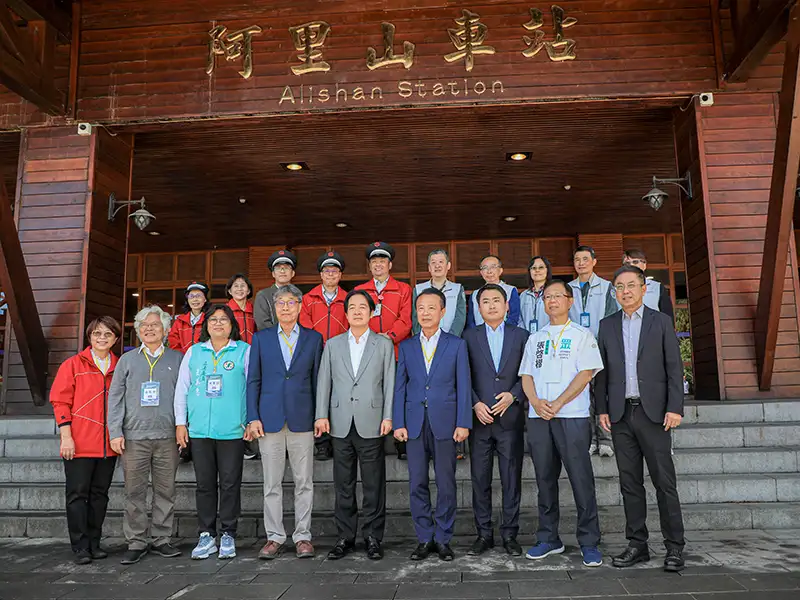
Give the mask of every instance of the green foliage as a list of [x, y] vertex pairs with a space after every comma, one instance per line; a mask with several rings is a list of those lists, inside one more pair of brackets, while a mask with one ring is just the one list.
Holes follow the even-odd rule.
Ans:
[[689, 312], [688, 308], [677, 308], [675, 311], [675, 330], [678, 332], [690, 332], [690, 319]]

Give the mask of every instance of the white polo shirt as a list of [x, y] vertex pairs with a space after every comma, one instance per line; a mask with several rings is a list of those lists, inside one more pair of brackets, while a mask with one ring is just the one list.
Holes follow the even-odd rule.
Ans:
[[[595, 338], [589, 330], [570, 321], [565, 325], [549, 325], [538, 332], [532, 333], [528, 339], [519, 372], [519, 376], [528, 375], [533, 377], [537, 395], [541, 400], [554, 401], [563, 393], [580, 371], [592, 370], [592, 378], [603, 369], [602, 359]], [[560, 418], [584, 418], [590, 416], [590, 391], [588, 385], [556, 415]], [[529, 418], [539, 418], [533, 408], [529, 406]]]

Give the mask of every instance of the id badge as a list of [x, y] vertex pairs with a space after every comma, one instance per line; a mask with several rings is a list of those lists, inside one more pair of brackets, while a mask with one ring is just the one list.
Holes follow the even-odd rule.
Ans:
[[531, 319], [529, 322], [529, 331], [530, 333], [534, 333], [538, 332], [538, 320], [536, 319]]
[[140, 403], [142, 407], [155, 407], [159, 406], [160, 396], [160, 382], [154, 382], [143, 382], [141, 386], [141, 394]]
[[556, 384], [561, 382], [562, 366], [562, 361], [556, 358], [551, 358], [547, 357], [543, 360], [542, 371], [542, 375], [545, 383], [550, 384]]
[[222, 396], [223, 383], [221, 374], [210, 374], [206, 376], [206, 396], [210, 398], [217, 398]]
[[373, 316], [380, 316], [381, 314], [382, 304], [377, 304], [373, 313]]
[[580, 326], [584, 327], [585, 328], [589, 328], [591, 327], [590, 323], [591, 321], [590, 317], [590, 313], [586, 312], [584, 312], [580, 314]]

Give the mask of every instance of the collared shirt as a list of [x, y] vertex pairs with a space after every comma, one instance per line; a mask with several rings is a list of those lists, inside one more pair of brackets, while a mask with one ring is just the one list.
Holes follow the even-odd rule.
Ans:
[[192, 314], [190, 311], [189, 315], [190, 319], [190, 323], [192, 326], [196, 325], [203, 315], [203, 313], [202, 312], [197, 315]]
[[296, 323], [287, 338], [281, 325], [277, 325], [279, 342], [286, 369], [289, 370], [299, 337], [300, 331], [298, 322]]
[[642, 304], [630, 317], [623, 311], [622, 317], [622, 329], [624, 348], [626, 381], [625, 386], [625, 392], [626, 398], [636, 398], [640, 397], [637, 368], [638, 352], [644, 309]]
[[420, 340], [427, 374], [429, 373], [442, 331], [440, 327], [430, 338], [426, 338], [423, 332], [420, 332]]
[[338, 294], [338, 287], [335, 289], [333, 293], [329, 294], [325, 289], [323, 286], [322, 291], [322, 293], [325, 300], [328, 305], [330, 305], [336, 298]]
[[388, 284], [389, 278], [387, 277], [386, 281], [380, 282], [376, 279], [374, 279], [375, 288], [378, 293], [382, 292], [383, 290], [386, 286]]
[[164, 351], [164, 347], [163, 342], [155, 352], [151, 352], [147, 346], [143, 344], [139, 347], [138, 351], [140, 354], [143, 350], [147, 352], [147, 354], [153, 358], [158, 358]]
[[488, 343], [496, 372], [499, 371], [504, 339], [504, 333], [505, 323], [501, 322], [497, 328], [493, 330], [487, 323], [485, 327]]
[[354, 378], [357, 375], [369, 335], [370, 331], [368, 327], [357, 342], [352, 332], [352, 329], [348, 330], [348, 339], [351, 364]]
[[94, 363], [101, 372], [106, 375], [110, 367], [111, 361], [111, 356], [109, 352], [105, 359], [101, 359], [95, 352], [92, 348], [91, 353]]

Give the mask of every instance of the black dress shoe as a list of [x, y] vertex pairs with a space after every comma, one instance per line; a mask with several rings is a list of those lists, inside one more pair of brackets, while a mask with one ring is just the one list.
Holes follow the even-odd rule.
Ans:
[[435, 542], [437, 552], [441, 561], [452, 561], [455, 557], [453, 552], [449, 544], [444, 544], [437, 542]]
[[94, 547], [90, 550], [91, 558], [94, 560], [100, 560], [108, 558], [108, 553], [104, 550], [98, 546]]
[[477, 556], [482, 554], [490, 549], [494, 547], [494, 542], [492, 538], [488, 538], [483, 536], [478, 536], [477, 538], [468, 551], [468, 555]]
[[664, 562], [664, 570], [668, 572], [680, 572], [686, 567], [682, 555], [682, 550], [674, 548], [672, 549], [668, 549]]
[[77, 565], [89, 565], [92, 561], [92, 557], [90, 551], [85, 549], [82, 549], [75, 552], [75, 556], [73, 562]]
[[522, 547], [517, 541], [515, 537], [511, 537], [503, 540], [503, 547], [509, 555], [517, 557], [522, 555]]
[[148, 552], [147, 547], [142, 549], [130, 549], [125, 552], [121, 561], [121, 564], [126, 565], [130, 565], [138, 563]]
[[639, 548], [628, 546], [622, 553], [617, 556], [613, 557], [612, 562], [613, 566], [620, 568], [624, 568], [629, 567], [641, 562], [645, 562], [650, 560], [649, 551], [647, 547], [643, 548]]
[[418, 545], [412, 553], [409, 559], [416, 561], [425, 560], [432, 552], [436, 550], [436, 545], [432, 542], [423, 542], [418, 544]]
[[342, 538], [340, 538], [329, 552], [327, 558], [331, 560], [337, 560], [344, 557], [355, 548], [355, 544], [354, 540], [349, 540]]
[[370, 535], [365, 541], [367, 557], [372, 560], [379, 560], [383, 558], [383, 551], [381, 546], [381, 542], [376, 538]]

